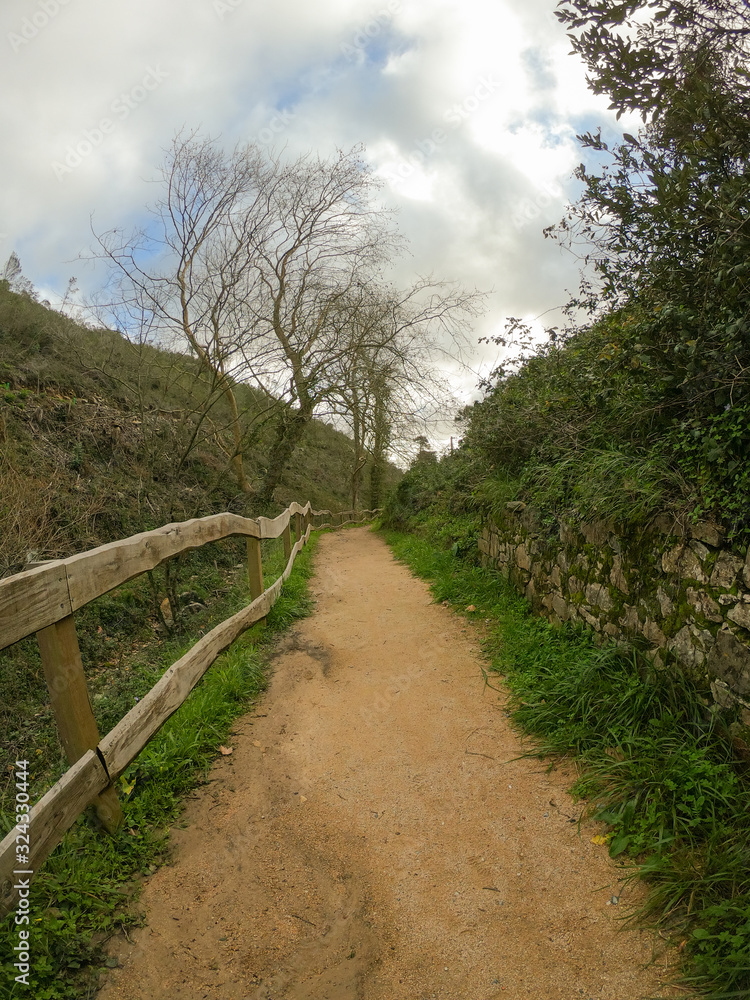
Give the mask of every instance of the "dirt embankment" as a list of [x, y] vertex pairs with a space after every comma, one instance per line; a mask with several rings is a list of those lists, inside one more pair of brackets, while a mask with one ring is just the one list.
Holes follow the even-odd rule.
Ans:
[[318, 609], [280, 645], [270, 689], [258, 712], [237, 721], [232, 754], [215, 762], [210, 783], [191, 799], [185, 816], [187, 827], [174, 830], [175, 862], [152, 876], [143, 894], [149, 924], [119, 950], [121, 964], [99, 995], [100, 1000], [165, 1000], [184, 997], [222, 1000], [639, 1000], [658, 991], [664, 959], [652, 965], [651, 937], [619, 928], [627, 894], [620, 896], [617, 868], [591, 838], [597, 829], [577, 825], [578, 811], [565, 790], [573, 775], [560, 768], [548, 774], [538, 761], [514, 760], [523, 749], [502, 711], [502, 698], [483, 684], [477, 634], [448, 608], [432, 604], [427, 587], [394, 561], [384, 543], [365, 528], [322, 537], [313, 587]]

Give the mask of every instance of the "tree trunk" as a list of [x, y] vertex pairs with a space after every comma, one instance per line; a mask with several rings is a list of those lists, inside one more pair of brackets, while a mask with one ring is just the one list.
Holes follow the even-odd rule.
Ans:
[[263, 503], [270, 504], [274, 498], [274, 493], [300, 441], [305, 429], [312, 417], [312, 410], [306, 408], [282, 413], [277, 426], [276, 434], [269, 458], [267, 470], [259, 492], [259, 498]]
[[230, 385], [226, 385], [223, 392], [230, 409], [231, 417], [234, 452], [231, 458], [231, 464], [240, 489], [244, 492], [251, 492], [251, 488], [247, 480], [244, 469], [243, 456], [242, 431], [238, 409], [235, 395]]
[[390, 438], [390, 424], [387, 416], [385, 399], [378, 398], [375, 403], [373, 443], [372, 450], [372, 463], [370, 473], [370, 505], [373, 510], [381, 507], [384, 477], [386, 465], [386, 454]]

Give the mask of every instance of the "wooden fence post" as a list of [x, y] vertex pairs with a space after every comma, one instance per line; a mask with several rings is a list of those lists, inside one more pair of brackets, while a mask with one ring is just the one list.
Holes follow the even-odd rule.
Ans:
[[249, 536], [247, 542], [248, 570], [251, 601], [261, 596], [264, 592], [263, 574], [261, 552], [261, 543], [260, 539]]
[[303, 515], [300, 513], [295, 513], [295, 526], [296, 540], [299, 541], [302, 536], [302, 531]]
[[292, 549], [291, 532], [290, 524], [287, 524], [282, 533], [284, 550], [285, 558], [288, 563], [289, 557], [290, 559]]
[[[95, 750], [99, 743], [99, 733], [90, 702], [73, 616], [69, 616], [37, 632], [37, 636], [44, 672], [59, 733], [69, 764], [74, 764], [89, 750]], [[100, 793], [94, 803], [99, 818], [109, 833], [114, 833], [124, 818], [115, 788], [111, 785]]]

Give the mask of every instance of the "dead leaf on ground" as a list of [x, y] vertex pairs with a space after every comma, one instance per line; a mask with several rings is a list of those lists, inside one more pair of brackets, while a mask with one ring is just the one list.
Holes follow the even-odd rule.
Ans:
[[222, 755], [229, 755], [233, 753], [233, 748], [229, 748], [223, 745], [219, 745], [219, 750]]

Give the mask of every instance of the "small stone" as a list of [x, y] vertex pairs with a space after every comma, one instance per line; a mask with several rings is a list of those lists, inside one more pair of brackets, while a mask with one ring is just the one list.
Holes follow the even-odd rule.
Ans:
[[642, 630], [645, 637], [654, 645], [658, 647], [665, 647], [667, 640], [665, 634], [653, 620], [647, 618], [643, 625]]
[[598, 619], [585, 608], [582, 607], [578, 609], [578, 614], [597, 632], [601, 630], [601, 625]]
[[750, 605], [744, 604], [738, 604], [727, 613], [727, 618], [744, 628], [750, 630]]
[[707, 592], [697, 590], [694, 588], [688, 588], [686, 594], [688, 603], [698, 612], [704, 615], [708, 620], [720, 623], [723, 619], [719, 605], [715, 602]]
[[722, 536], [722, 529], [718, 526], [709, 522], [702, 522], [690, 527], [690, 537], [699, 540], [717, 548], [721, 544]]
[[620, 624], [630, 632], [636, 632], [639, 628], [639, 616], [636, 608], [632, 606], [626, 605], [623, 607], [624, 615], [620, 619]]
[[562, 596], [555, 594], [552, 597], [552, 608], [561, 621], [567, 621], [570, 616], [570, 610], [567, 603]]
[[674, 604], [670, 598], [661, 587], [658, 587], [656, 597], [659, 604], [662, 615], [665, 618], [672, 614], [674, 610]]
[[613, 560], [613, 565], [610, 574], [610, 580], [613, 586], [616, 586], [622, 593], [629, 594], [629, 585], [623, 568], [621, 555], [617, 554]]
[[581, 525], [581, 530], [587, 543], [598, 546], [606, 544], [609, 533], [608, 527], [602, 522], [594, 522]]
[[680, 662], [690, 667], [698, 667], [702, 665], [705, 659], [706, 648], [713, 641], [710, 632], [702, 631], [692, 625], [685, 625], [676, 635], [669, 645]]
[[613, 602], [608, 590], [603, 584], [594, 583], [586, 586], [585, 592], [587, 601], [592, 605], [600, 608], [603, 610], [611, 610]]
[[690, 547], [700, 560], [704, 560], [709, 554], [709, 550], [701, 541], [694, 540], [689, 543]]
[[683, 544], [679, 544], [672, 549], [662, 554], [662, 568], [665, 573], [695, 580], [700, 583], [706, 583], [707, 579], [697, 555]]
[[738, 701], [732, 693], [728, 685], [722, 680], [717, 679], [711, 682], [710, 687], [715, 702], [720, 708], [727, 709], [732, 707]]
[[709, 655], [707, 666], [710, 673], [726, 682], [730, 688], [741, 696], [747, 696], [750, 692], [750, 649], [738, 640], [727, 625], [726, 626], [718, 632], [715, 645]]
[[742, 567], [742, 561], [731, 553], [725, 551], [720, 553], [710, 578], [710, 585], [713, 587], [719, 587], [725, 589], [731, 588], [734, 583], [739, 572]]
[[529, 552], [524, 544], [520, 544], [515, 551], [515, 561], [517, 566], [522, 569], [529, 571], [531, 570], [532, 564]]

